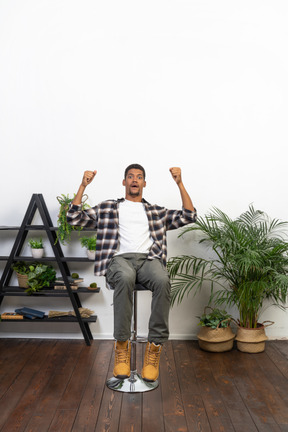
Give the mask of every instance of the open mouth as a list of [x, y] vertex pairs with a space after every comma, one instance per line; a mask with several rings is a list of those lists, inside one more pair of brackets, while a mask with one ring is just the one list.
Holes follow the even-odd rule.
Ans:
[[131, 185], [130, 189], [130, 193], [133, 194], [137, 194], [138, 196], [139, 192], [139, 186], [137, 185]]

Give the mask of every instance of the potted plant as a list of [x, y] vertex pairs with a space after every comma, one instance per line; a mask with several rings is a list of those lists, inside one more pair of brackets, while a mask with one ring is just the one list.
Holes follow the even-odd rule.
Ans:
[[[13, 264], [12, 268], [16, 273], [18, 278], [19, 286], [25, 288], [26, 288], [26, 293], [30, 295], [39, 291], [45, 287], [49, 287], [56, 279], [56, 272], [51, 265], [46, 265], [42, 263], [37, 262], [29, 264], [22, 261], [20, 261]], [[26, 276], [25, 280], [25, 284], [19, 281], [19, 275]]]
[[42, 238], [38, 239], [40, 240], [34, 239], [30, 239], [28, 242], [29, 246], [31, 247], [31, 251], [33, 258], [38, 259], [43, 257], [44, 252], [44, 248]]
[[[172, 281], [172, 305], [176, 301], [181, 302], [184, 296], [192, 290], [196, 293], [205, 284], [209, 283], [211, 290], [210, 303], [213, 299], [215, 305], [221, 305], [236, 306], [239, 312], [237, 338], [237, 347], [242, 351], [251, 352], [259, 352], [265, 350], [265, 324], [259, 322], [259, 317], [266, 302], [270, 302], [283, 309], [287, 298], [288, 282], [288, 244], [285, 239], [288, 222], [283, 222], [276, 219], [271, 220], [264, 211], [256, 210], [251, 204], [248, 210], [234, 220], [218, 208], [213, 208], [211, 213], [201, 218], [192, 226], [187, 227], [180, 235], [189, 232], [200, 232], [200, 242], [210, 246], [213, 258], [203, 258], [190, 255], [171, 258], [168, 263], [168, 267]], [[249, 335], [248, 347], [244, 345], [242, 329], [247, 330]]]
[[95, 260], [96, 246], [96, 236], [92, 236], [94, 237], [83, 237], [80, 239], [81, 245], [82, 247], [86, 248], [87, 255], [90, 260]]
[[223, 352], [231, 350], [233, 347], [233, 343], [235, 336], [230, 326], [232, 316], [225, 311], [217, 308], [213, 308], [206, 306], [203, 313], [199, 319], [199, 325], [201, 328], [197, 335], [198, 339], [198, 343], [200, 348], [206, 351], [213, 352]]
[[29, 269], [29, 264], [24, 262], [25, 261], [18, 261], [12, 265], [12, 269], [15, 271], [18, 281], [18, 283], [19, 287], [24, 288], [28, 288], [28, 274], [30, 270]]
[[[71, 231], [80, 231], [84, 228], [80, 226], [74, 226], [67, 223], [66, 215], [70, 205], [74, 198], [69, 197], [69, 194], [66, 195], [62, 194], [56, 198], [60, 206], [57, 223], [58, 227], [56, 234], [56, 238], [55, 245], [59, 240], [61, 244], [66, 245], [70, 243], [71, 239]], [[82, 209], [86, 209], [90, 207], [86, 202], [88, 198], [86, 194], [82, 196], [84, 199], [82, 203]]]

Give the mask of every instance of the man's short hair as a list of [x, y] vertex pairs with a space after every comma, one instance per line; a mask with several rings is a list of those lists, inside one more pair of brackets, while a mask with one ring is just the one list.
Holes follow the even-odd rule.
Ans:
[[145, 170], [141, 165], [137, 164], [133, 164], [129, 165], [126, 169], [125, 168], [124, 179], [126, 179], [127, 174], [129, 170], [133, 169], [137, 169], [142, 171], [143, 172], [144, 180], [145, 180], [146, 175]]

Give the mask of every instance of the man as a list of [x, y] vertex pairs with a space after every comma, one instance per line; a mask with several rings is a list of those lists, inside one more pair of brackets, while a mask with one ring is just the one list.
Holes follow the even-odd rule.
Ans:
[[108, 283], [114, 291], [114, 315], [115, 361], [113, 373], [115, 377], [123, 379], [130, 376], [130, 361], [131, 345], [129, 340], [131, 332], [132, 304], [132, 294], [136, 281], [152, 291], [151, 315], [149, 321], [149, 330], [142, 374], [142, 378], [147, 381], [155, 381], [159, 374], [159, 363], [162, 344], [169, 338], [168, 319], [170, 304], [170, 279], [166, 268], [167, 246], [166, 231], [177, 228], [196, 221], [197, 215], [191, 199], [184, 186], [181, 175], [181, 169], [176, 167], [170, 168], [171, 174], [179, 189], [182, 201], [182, 211], [176, 210], [168, 210], [157, 205], [152, 205], [142, 198], [143, 190], [146, 185], [144, 168], [136, 163], [127, 167], [124, 174], [125, 199], [111, 200], [105, 201], [87, 210], [81, 210], [81, 199], [86, 188], [93, 180], [97, 171], [85, 171], [81, 184], [67, 214], [67, 221], [72, 225], [78, 225], [97, 229], [97, 237], [95, 267], [95, 275], [105, 275]]

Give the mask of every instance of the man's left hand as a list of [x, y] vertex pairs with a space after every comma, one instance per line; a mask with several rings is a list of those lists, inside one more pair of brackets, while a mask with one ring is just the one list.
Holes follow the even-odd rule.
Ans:
[[178, 185], [182, 182], [181, 173], [181, 168], [177, 167], [173, 167], [169, 169], [173, 178], [177, 184]]

